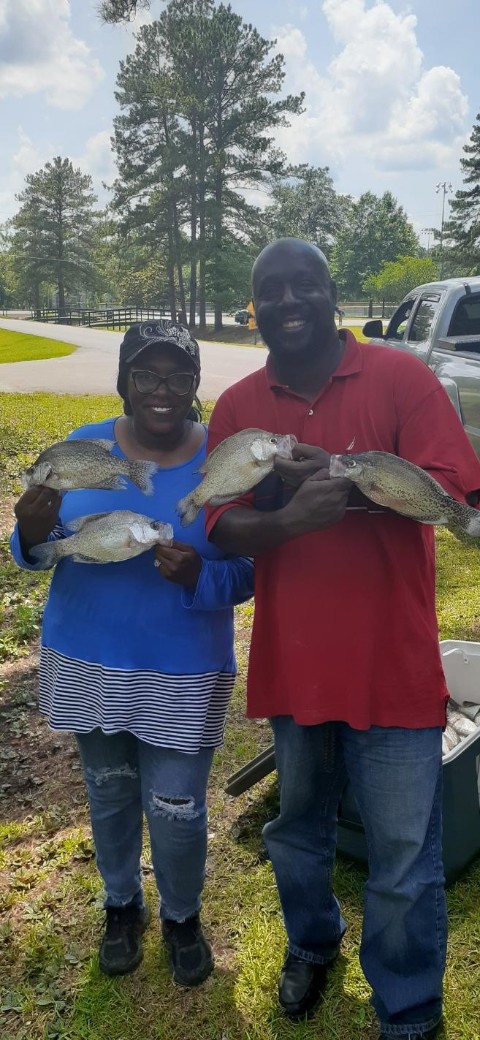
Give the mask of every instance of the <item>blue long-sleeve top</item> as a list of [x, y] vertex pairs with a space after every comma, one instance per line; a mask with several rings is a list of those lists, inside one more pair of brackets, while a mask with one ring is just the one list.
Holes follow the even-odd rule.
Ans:
[[[55, 567], [43, 618], [40, 678], [40, 708], [46, 712], [53, 727], [85, 731], [98, 724], [108, 733], [126, 727], [151, 742], [177, 746], [159, 735], [159, 726], [150, 727], [144, 694], [140, 714], [144, 718], [139, 730], [136, 718], [137, 688], [153, 681], [156, 690], [149, 689], [150, 704], [160, 692], [159, 715], [166, 711], [166, 687], [170, 713], [180, 707], [181, 690], [191, 706], [193, 693], [192, 678], [197, 676], [201, 687], [209, 686], [210, 710], [213, 688], [210, 679], [222, 677], [224, 692], [235, 672], [233, 641], [233, 606], [253, 596], [253, 566], [250, 558], [225, 556], [206, 538], [203, 510], [191, 526], [182, 529], [175, 507], [202, 479], [198, 471], [206, 453], [206, 441], [191, 459], [180, 465], [159, 469], [153, 476], [154, 495], [148, 497], [128, 480], [126, 490], [73, 490], [63, 494], [58, 526], [50, 537], [62, 536], [72, 518], [125, 508], [173, 525], [175, 539], [191, 544], [202, 557], [202, 569], [195, 590], [166, 581], [154, 564], [153, 549], [127, 561], [102, 565], [73, 562], [69, 556], [61, 559]], [[69, 438], [103, 438], [115, 441], [115, 418], [84, 426], [74, 431]], [[11, 537], [11, 551], [18, 565], [34, 571], [39, 566], [23, 555], [17, 526]], [[198, 731], [208, 726], [208, 703], [207, 718], [194, 720]], [[112, 453], [123, 456], [116, 441]]]

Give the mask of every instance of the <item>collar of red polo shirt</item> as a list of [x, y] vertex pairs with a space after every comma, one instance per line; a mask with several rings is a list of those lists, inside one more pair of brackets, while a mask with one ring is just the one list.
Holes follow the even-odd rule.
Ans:
[[[360, 372], [363, 367], [363, 360], [361, 350], [359, 345], [352, 333], [348, 330], [341, 330], [338, 334], [340, 339], [345, 342], [345, 348], [339, 363], [337, 367], [329, 378], [327, 385], [334, 379], [342, 378]], [[290, 393], [296, 393], [287, 385], [279, 383], [275, 371], [273, 355], [269, 354], [265, 367], [267, 382], [270, 388], [275, 390], [278, 389], [286, 391]]]

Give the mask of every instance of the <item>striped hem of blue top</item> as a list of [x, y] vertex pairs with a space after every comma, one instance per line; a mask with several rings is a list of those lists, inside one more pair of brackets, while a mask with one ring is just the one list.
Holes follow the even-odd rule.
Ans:
[[214, 672], [183, 675], [172, 675], [150, 670], [115, 669], [65, 656], [53, 649], [45, 646], [41, 649], [39, 706], [52, 729], [84, 734], [99, 727], [106, 735], [126, 731], [148, 743], [188, 753], [197, 753], [201, 747], [217, 747], [222, 745], [227, 711], [235, 680], [234, 673]]

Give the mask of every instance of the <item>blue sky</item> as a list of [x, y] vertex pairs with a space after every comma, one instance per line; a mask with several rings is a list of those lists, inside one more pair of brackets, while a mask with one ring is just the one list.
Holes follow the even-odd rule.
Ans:
[[[368, 189], [378, 194], [390, 189], [405, 208], [417, 231], [441, 222], [441, 193], [435, 191], [437, 182], [451, 182], [454, 189], [462, 186], [459, 159], [480, 107], [478, 43], [480, 36], [480, 5], [477, 0], [412, 0], [411, 4], [397, 0], [232, 0], [232, 7], [264, 35], [275, 39], [286, 60], [286, 90], [306, 92], [306, 113], [280, 132], [278, 141], [291, 161], [329, 166], [337, 190], [357, 196]], [[0, 117], [2, 132], [2, 156], [0, 162], [0, 224], [16, 211], [15, 194], [23, 189], [25, 175], [42, 167], [53, 155], [67, 156], [92, 176], [102, 202], [106, 200], [101, 181], [111, 181], [116, 170], [110, 144], [112, 121], [117, 109], [113, 94], [119, 61], [134, 47], [133, 27], [103, 26], [98, 18], [96, 0], [0, 0]], [[136, 25], [162, 11], [162, 0], [152, 0], [150, 15], [142, 15]]]

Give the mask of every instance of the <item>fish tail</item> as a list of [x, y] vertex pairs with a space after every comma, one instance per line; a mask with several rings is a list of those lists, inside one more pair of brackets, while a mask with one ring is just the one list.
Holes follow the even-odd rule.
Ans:
[[29, 554], [40, 566], [40, 568], [46, 570], [51, 568], [55, 565], [62, 554], [59, 550], [60, 545], [59, 541], [55, 541], [51, 542], [43, 543], [33, 547], [29, 550]]
[[471, 515], [469, 520], [465, 529], [467, 534], [473, 537], [480, 537], [480, 511], [472, 508]]
[[137, 460], [130, 462], [129, 471], [129, 478], [145, 495], [152, 495], [154, 490], [153, 486], [152, 477], [157, 471], [159, 467], [156, 463]]
[[480, 537], [480, 510], [464, 505], [459, 514], [455, 513], [451, 519], [447, 526], [451, 533], [457, 537], [467, 535], [471, 537]]
[[190, 525], [196, 519], [201, 507], [198, 506], [195, 499], [194, 494], [189, 494], [179, 501], [176, 508], [177, 513], [180, 517], [181, 525], [184, 527]]

